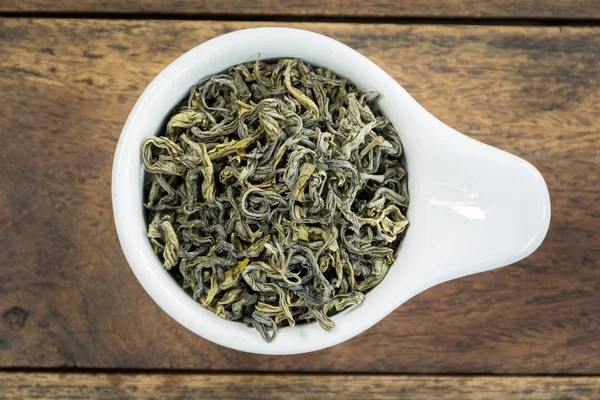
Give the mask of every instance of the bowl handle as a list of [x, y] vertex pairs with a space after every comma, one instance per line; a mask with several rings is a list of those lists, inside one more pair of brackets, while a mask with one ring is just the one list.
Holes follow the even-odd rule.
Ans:
[[408, 273], [426, 287], [463, 276], [504, 266], [525, 258], [538, 248], [547, 233], [550, 220], [550, 202], [548, 189], [543, 178], [537, 169], [523, 159], [470, 138], [439, 122], [424, 144], [427, 149], [422, 155], [417, 182], [412, 182], [409, 170], [409, 186], [415, 189], [415, 196], [411, 196], [408, 218], [415, 216], [415, 223], [410, 226], [403, 247], [410, 248], [415, 246], [418, 253], [424, 255], [416, 269]]

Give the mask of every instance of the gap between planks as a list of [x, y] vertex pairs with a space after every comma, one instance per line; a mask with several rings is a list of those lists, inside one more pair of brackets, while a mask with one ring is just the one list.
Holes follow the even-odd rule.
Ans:
[[481, 18], [469, 17], [435, 16], [389, 17], [380, 17], [371, 15], [359, 16], [325, 16], [311, 15], [307, 16], [299, 15], [237, 14], [199, 14], [138, 12], [132, 13], [98, 12], [8, 11], [0, 10], [0, 18], [7, 18], [70, 19], [113, 20], [163, 20], [186, 21], [213, 21], [295, 23], [302, 22], [325, 23], [382, 24], [415, 25], [454, 25], [477, 26], [532, 26], [543, 27], [564, 26], [593, 27], [600, 26], [600, 19], [594, 18], [551, 18], [545, 17], [535, 18], [505, 17], [493, 18], [489, 17]]

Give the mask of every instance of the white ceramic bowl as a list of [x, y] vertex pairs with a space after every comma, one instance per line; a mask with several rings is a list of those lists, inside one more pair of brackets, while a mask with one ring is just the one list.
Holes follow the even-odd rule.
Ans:
[[[307, 31], [285, 28], [259, 28], [233, 32], [208, 41], [187, 52], [167, 67], [150, 83], [133, 108], [119, 139], [113, 166], [112, 198], [116, 226], [123, 251], [136, 277], [147, 292], [164, 311], [189, 330], [215, 343], [238, 350], [266, 354], [294, 354], [322, 349], [347, 340], [369, 328], [413, 296], [441, 282], [511, 264], [529, 255], [540, 245], [548, 230], [550, 218], [550, 203], [548, 189], [540, 173], [529, 163], [517, 157], [469, 138], [442, 123], [426, 111], [391, 77], [371, 61], [352, 49], [328, 37]], [[254, 61], [259, 52], [263, 59], [298, 57], [314, 65], [325, 66], [350, 79], [361, 89], [381, 91], [380, 108], [398, 130], [405, 150], [411, 200], [408, 215], [410, 225], [395, 262], [384, 280], [367, 295], [363, 304], [332, 317], [336, 325], [332, 332], [326, 332], [315, 323], [282, 329], [274, 342], [267, 344], [256, 331], [239, 323], [224, 320], [202, 307], [184, 292], [161, 265], [147, 238], [142, 206], [143, 169], [140, 159], [140, 147], [144, 138], [158, 134], [170, 110], [187, 95], [191, 86], [238, 63]]]

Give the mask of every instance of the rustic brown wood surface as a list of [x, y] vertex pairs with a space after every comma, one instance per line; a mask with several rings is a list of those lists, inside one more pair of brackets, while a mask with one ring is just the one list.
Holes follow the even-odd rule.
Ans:
[[250, 2], [243, 0], [222, 1], [208, 0], [135, 0], [131, 1], [115, 0], [3, 0], [0, 4], [0, 12], [43, 12], [88, 13], [159, 14], [165, 15], [174, 14], [187, 15], [218, 16], [229, 15], [246, 16], [255, 15], [276, 17], [289, 16], [342, 18], [347, 17], [395, 18], [418, 17], [514, 18], [519, 19], [548, 18], [553, 19], [600, 19], [600, 2], [596, 0], [432, 0], [407, 1], [385, 0], [337, 0], [333, 1], [313, 0], [257, 0]]
[[158, 368], [209, 370], [359, 372], [600, 374], [600, 28], [380, 25], [301, 23], [287, 25], [318, 31], [349, 44], [382, 66], [434, 115], [465, 134], [523, 157], [541, 169], [551, 191], [553, 217], [547, 240], [535, 254], [516, 265], [442, 284], [414, 298], [371, 329], [348, 342], [313, 354], [283, 357], [249, 355], [214, 345], [185, 330], [159, 309], [138, 284], [121, 253], [112, 218], [110, 188], [112, 158], [120, 130], [139, 94], [161, 68], [186, 50], [207, 39], [232, 30], [268, 24], [241, 22], [148, 21], [40, 19], [0, 19], [0, 221], [0, 367], [41, 367]]
[[348, 400], [377, 399], [409, 399], [478, 400], [483, 399], [492, 400], [519, 399], [525, 400], [592, 399], [600, 398], [600, 377], [496, 377], [486, 376], [474, 377], [365, 375], [336, 375], [212, 374], [164, 374], [16, 373], [0, 373], [0, 387], [3, 399], [10, 400], [41, 398], [49, 400], [58, 399], [188, 399], [192, 398], [209, 399], [240, 399], [247, 400], [278, 399], [285, 400], [298, 398], [323, 400], [344, 398]]

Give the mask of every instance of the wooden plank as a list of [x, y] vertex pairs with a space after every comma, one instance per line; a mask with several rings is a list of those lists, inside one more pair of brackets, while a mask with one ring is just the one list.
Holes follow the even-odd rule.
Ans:
[[468, 400], [473, 399], [500, 400], [517, 398], [522, 400], [581, 399], [596, 399], [600, 397], [600, 377], [553, 377], [429, 376], [357, 375], [333, 375], [215, 374], [140, 374], [40, 373], [5, 373], [0, 373], [0, 387], [5, 400], [41, 398], [48, 399], [170, 399], [193, 398], [261, 400], [266, 399], [277, 399], [286, 400], [292, 398], [327, 400], [338, 400], [341, 394], [347, 400], [408, 398], [413, 400], [438, 398], [445, 400]]
[[109, 0], [3, 0], [0, 4], [0, 12], [39, 12], [86, 13], [147, 14], [203, 16], [227, 16], [231, 15], [273, 17], [387, 18], [405, 18], [409, 17], [430, 18], [434, 17], [453, 18], [505, 18], [528, 19], [542, 18], [557, 19], [600, 19], [600, 2], [595, 0], [421, 0], [417, 2], [388, 0], [338, 0], [334, 1], [308, 0], [287, 0], [283, 2], [272, 0], [256, 0], [250, 3], [244, 0], [221, 1], [205, 0], [137, 0], [133, 1]]
[[374, 60], [406, 87], [427, 109], [453, 127], [473, 137], [524, 157], [542, 170], [551, 190], [553, 217], [548, 238], [537, 253], [514, 266], [442, 284], [412, 299], [370, 330], [348, 342], [310, 355], [271, 357], [245, 354], [216, 346], [185, 330], [160, 310], [139, 286], [121, 254], [112, 219], [110, 192], [111, 162], [118, 136], [129, 111], [142, 90], [166, 64], [199, 42], [232, 30], [268, 24], [248, 22], [141, 21], [107, 20], [0, 19], [0, 129], [3, 138], [0, 150], [0, 241], [2, 245], [0, 279], [0, 367], [33, 367], [162, 368], [214, 370], [460, 373], [600, 373], [600, 192], [599, 187], [600, 146], [600, 28], [369, 25], [314, 23], [288, 25], [320, 32], [343, 41]]

